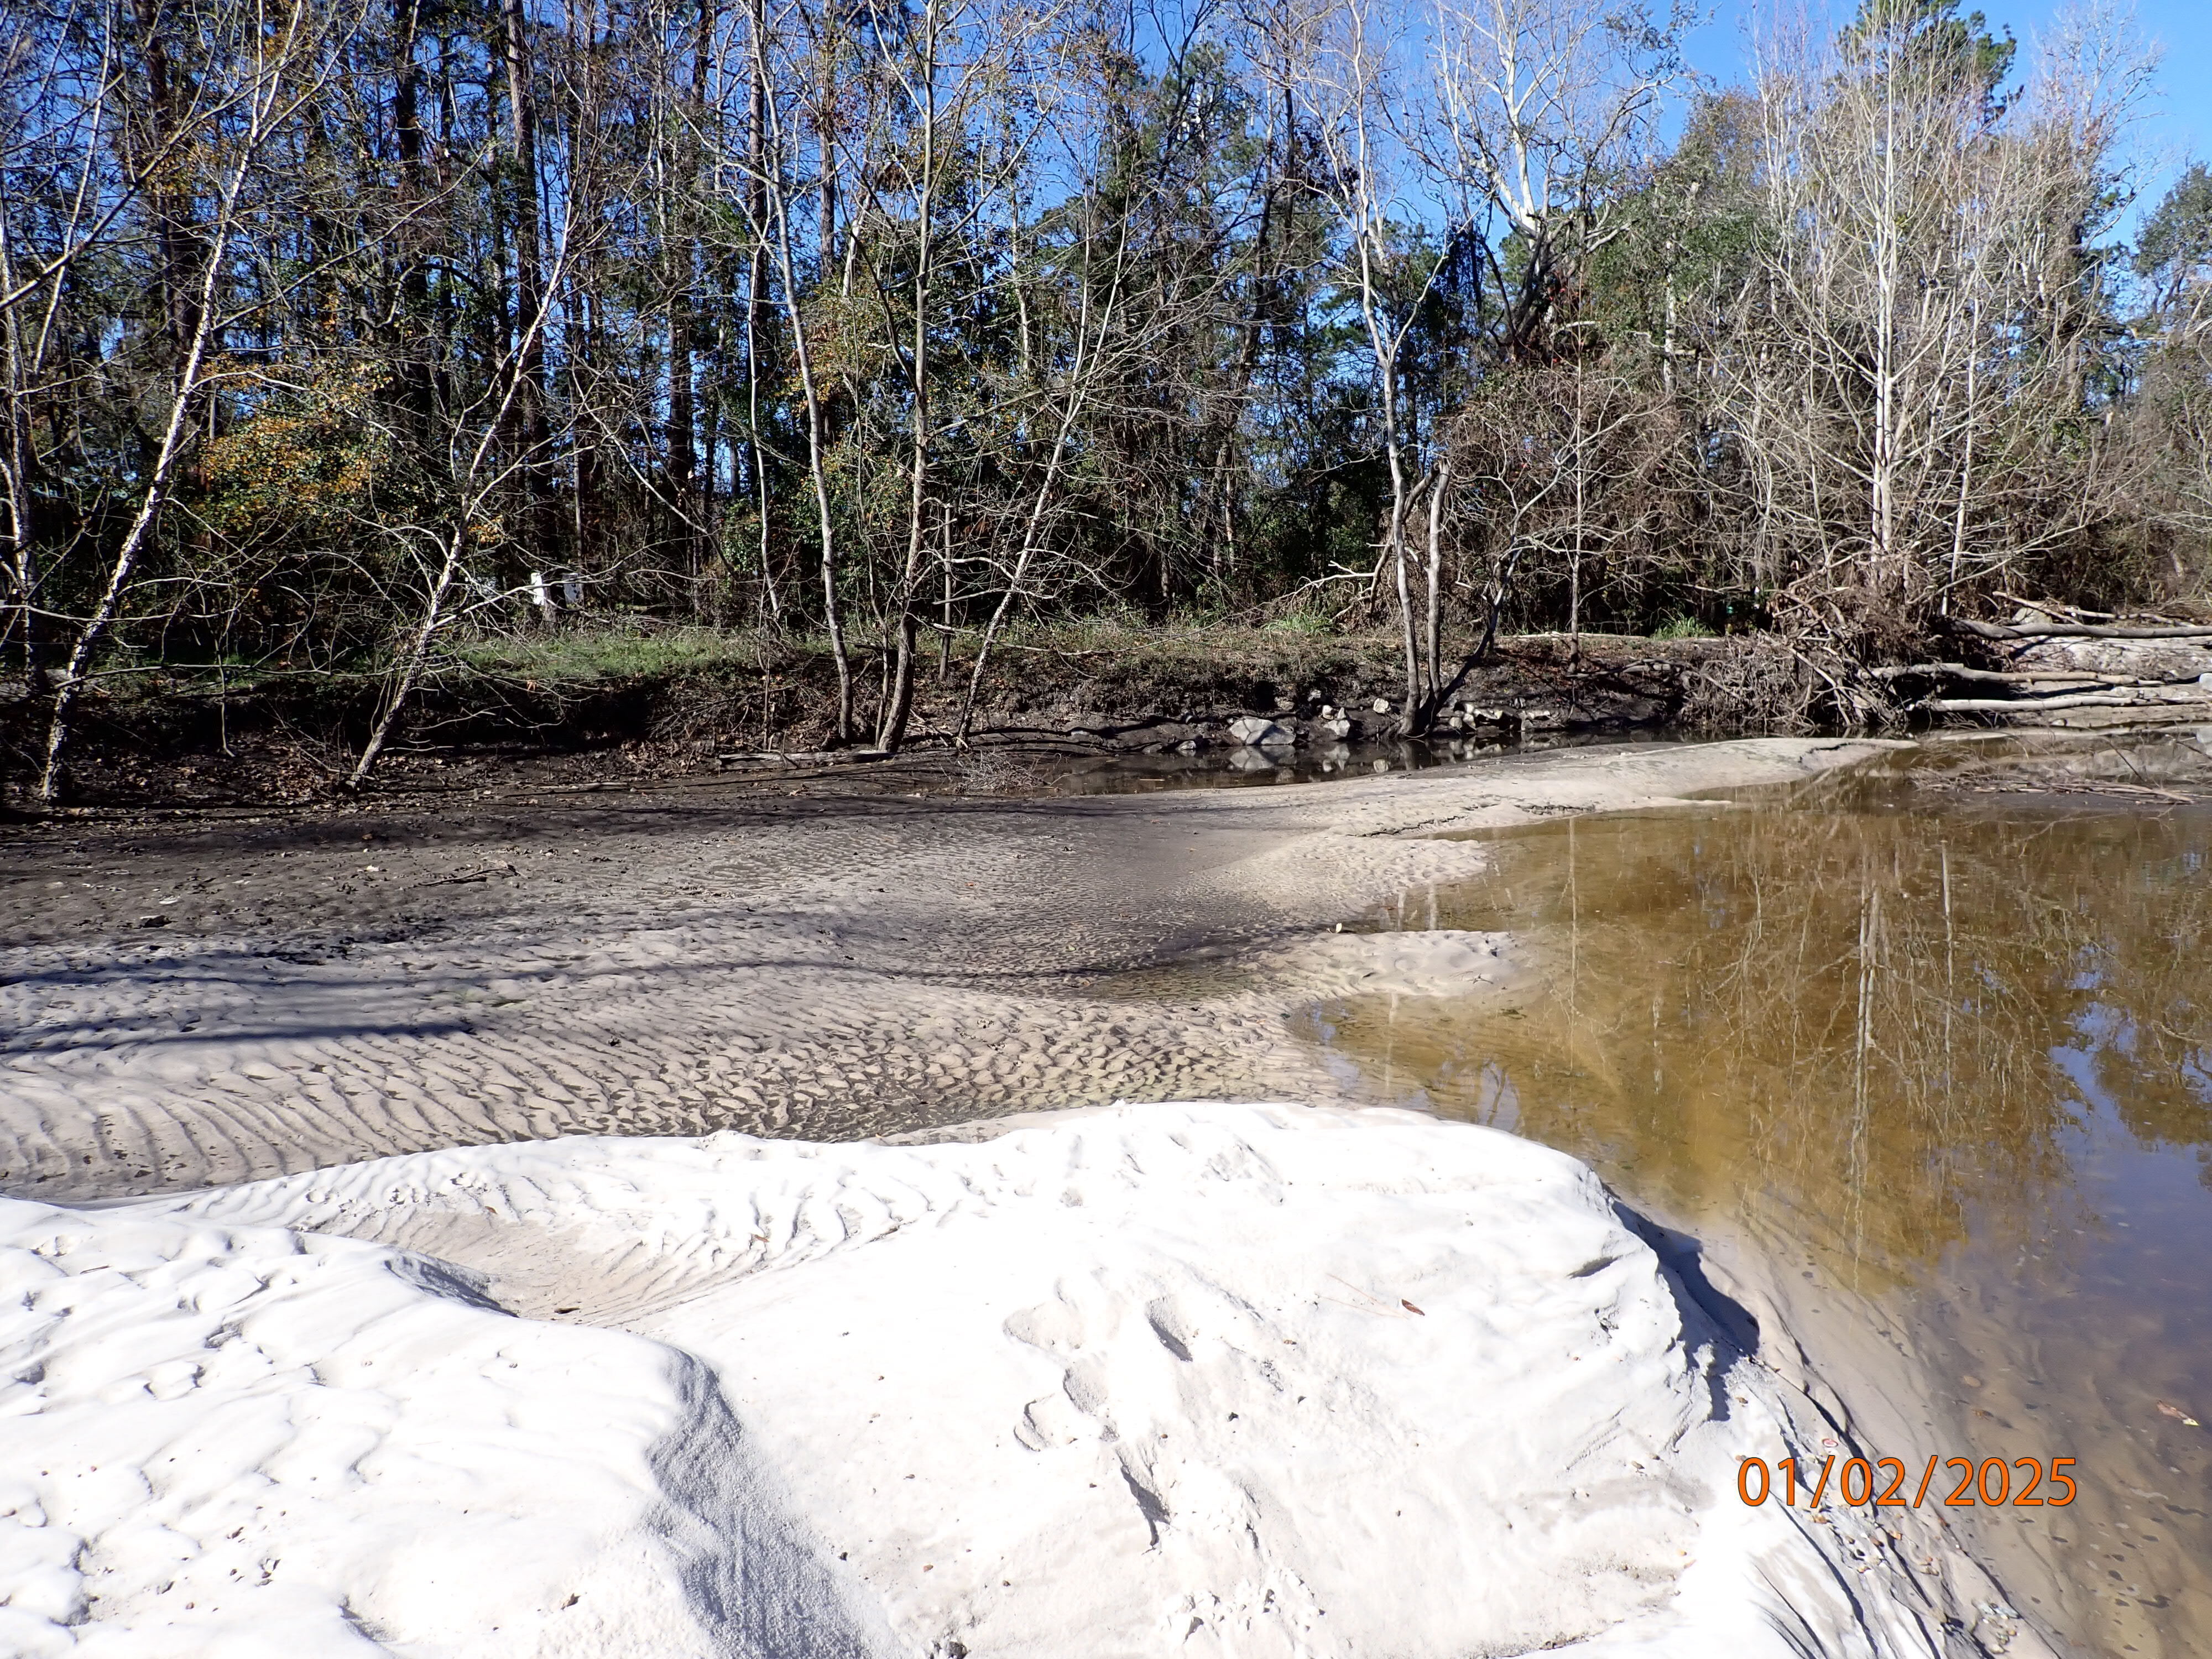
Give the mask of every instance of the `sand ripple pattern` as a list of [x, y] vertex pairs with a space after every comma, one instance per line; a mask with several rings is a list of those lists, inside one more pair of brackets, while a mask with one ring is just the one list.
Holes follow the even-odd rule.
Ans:
[[1206, 1018], [1202, 1009], [1004, 995], [857, 972], [832, 975], [761, 963], [716, 963], [714, 942], [688, 930], [660, 930], [568, 956], [550, 943], [512, 939], [495, 974], [477, 956], [388, 947], [307, 965], [218, 945], [120, 964], [82, 957], [7, 986], [0, 1014], [20, 1034], [4, 1054], [9, 1185], [58, 1198], [80, 1194], [119, 1170], [143, 1188], [234, 1182], [391, 1152], [575, 1133], [686, 1134], [720, 1128], [854, 1138], [1048, 1099], [1063, 1103], [1248, 1090], [1270, 1073], [1274, 1042]]
[[1802, 776], [1854, 751], [1774, 741], [1559, 756], [1516, 769], [1473, 768], [1304, 791], [1017, 804], [750, 803], [477, 819], [368, 817], [367, 829], [210, 831], [151, 848], [88, 836], [0, 848], [0, 938], [29, 941], [0, 948], [0, 1190], [52, 1201], [228, 1184], [396, 1153], [580, 1133], [692, 1134], [717, 1130], [846, 1140], [1033, 1109], [1132, 1100], [1335, 1097], [1333, 1080], [1284, 1028], [1299, 1002], [1351, 988], [1462, 992], [1503, 972], [1493, 940], [1417, 932], [1380, 939], [1357, 929], [1423, 926], [1413, 893], [1478, 868], [1480, 848], [1426, 833], [1669, 796], [1686, 787]]

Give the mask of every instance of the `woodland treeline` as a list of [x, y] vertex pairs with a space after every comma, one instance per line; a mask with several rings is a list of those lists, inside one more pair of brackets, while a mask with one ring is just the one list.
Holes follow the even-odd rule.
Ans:
[[381, 696], [356, 779], [457, 641], [592, 617], [775, 629], [826, 642], [840, 684], [831, 740], [896, 749], [909, 728], [917, 659], [956, 633], [976, 673], [1010, 621], [1097, 610], [1392, 621], [1407, 660], [1406, 729], [1427, 722], [1469, 646], [1498, 626], [1641, 631], [1671, 622], [1780, 630], [1846, 674], [2014, 587], [2094, 605], [2196, 590], [2212, 526], [2212, 175], [2190, 169], [2126, 246], [2116, 232], [2136, 191], [2130, 133], [2154, 64], [2112, 17], [2093, 9], [2020, 46], [1943, 0], [1868, 0], [1853, 16], [1760, 37], [1749, 83], [1717, 88], [1680, 51], [1689, 15], [1600, 0], [1200, 0], [1179, 10], [1085, 0], [17, 0], [0, 30], [0, 301], [6, 433], [0, 467], [0, 665], [49, 710], [45, 789], [64, 791], [73, 714], [100, 678], [206, 664], [376, 677]]

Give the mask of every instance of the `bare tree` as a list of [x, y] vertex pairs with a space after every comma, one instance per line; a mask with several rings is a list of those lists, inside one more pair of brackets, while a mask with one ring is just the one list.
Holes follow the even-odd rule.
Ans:
[[[1026, 595], [1033, 567], [1045, 550], [1073, 441], [1103, 376], [1101, 366], [1109, 350], [1130, 351], [1135, 343], [1121, 335], [1121, 311], [1130, 257], [1127, 222], [1105, 225], [1095, 175], [1088, 179], [1083, 198], [1083, 235], [1070, 262], [1075, 295], [1071, 358], [1061, 382], [1042, 388], [1033, 417], [1051, 426], [1046, 457], [1022, 518], [1018, 547], [1006, 576], [1005, 586], [981, 632], [953, 736], [954, 744], [964, 746], [971, 729], [975, 702], [994, 645], [1012, 607]], [[1094, 266], [1104, 264], [1103, 290]]]
[[450, 476], [441, 521], [386, 525], [373, 527], [398, 545], [400, 580], [387, 602], [395, 614], [412, 613], [389, 670], [375, 716], [343, 783], [356, 791], [366, 783], [429, 671], [440, 646], [468, 615], [512, 601], [516, 595], [474, 574], [469, 566], [504, 539], [497, 510], [501, 501], [513, 498], [518, 483], [544, 465], [543, 451], [512, 445], [517, 408], [531, 393], [528, 365], [538, 356], [547, 325], [550, 295], [558, 286], [571, 250], [558, 243], [534, 313], [520, 319], [507, 358], [475, 401], [453, 411], [446, 440]]
[[[73, 314], [88, 265], [115, 257], [155, 184], [175, 176], [182, 154], [258, 92], [255, 82], [219, 76], [198, 79], [185, 99], [164, 74], [159, 125], [131, 130], [131, 45], [141, 24], [119, 0], [69, 16], [58, 36], [31, 8], [15, 11], [0, 35], [0, 539], [6, 550], [0, 573], [9, 586], [8, 629], [18, 633], [27, 682], [34, 693], [49, 691], [44, 565], [65, 550], [46, 544], [36, 508], [44, 465], [33, 428], [40, 410], [69, 396], [88, 368], [65, 343], [98, 324]], [[170, 277], [188, 289], [191, 273], [179, 268]], [[246, 177], [234, 171], [234, 198]]]
[[[1959, 590], [2076, 532], [2106, 505], [2093, 485], [2098, 437], [2081, 371], [2090, 308], [2086, 235], [2106, 207], [2125, 109], [2141, 92], [2140, 73], [2110, 63], [2114, 39], [2100, 25], [2046, 41], [2030, 94], [2008, 103], [1997, 98], [1987, 64], [1905, 9], [1890, 9], [1833, 43], [1794, 37], [1768, 45], [1760, 77], [1770, 234], [1761, 276], [1772, 349], [1739, 359], [1736, 396], [1745, 428], [1755, 424], [1771, 468], [1770, 510], [1800, 551], [1795, 598], [1812, 626], [1851, 638], [1866, 627], [1908, 627]], [[2052, 440], [2072, 441], [2067, 465], [2051, 470]]]
[[[890, 659], [876, 732], [877, 748], [895, 753], [904, 743], [913, 709], [919, 615], [932, 532], [939, 523], [939, 365], [936, 341], [944, 333], [949, 303], [974, 305], [987, 263], [969, 254], [960, 260], [971, 291], [947, 295], [953, 248], [967, 252], [982, 216], [1002, 194], [1003, 178], [1024, 170], [1038, 123], [1010, 118], [1015, 87], [1030, 101], [1049, 103], [1056, 94], [1037, 73], [1039, 45], [1050, 40], [1060, 21], [1058, 5], [957, 0], [923, 0], [902, 30], [876, 16], [877, 72], [894, 97], [874, 135], [884, 148], [873, 166], [855, 156], [850, 174], [866, 186], [864, 217], [875, 234], [863, 243], [856, 221], [854, 242], [883, 313], [886, 353], [899, 374], [906, 455], [901, 544], [891, 567], [885, 606]], [[985, 125], [997, 127], [997, 143], [984, 142]]]
[[1389, 493], [1378, 553], [1394, 586], [1401, 639], [1405, 691], [1398, 729], [1405, 735], [1421, 735], [1433, 716], [1440, 667], [1423, 644], [1436, 630], [1423, 628], [1414, 604], [1407, 538], [1415, 498], [1429, 483], [1423, 436], [1409, 418], [1401, 379], [1401, 357], [1434, 280], [1435, 263], [1407, 257], [1403, 230], [1411, 213], [1393, 186], [1390, 165], [1394, 136], [1407, 125], [1393, 74], [1395, 50], [1384, 15], [1364, 0], [1346, 0], [1331, 16], [1318, 46], [1312, 82], [1318, 101], [1316, 131], [1328, 168], [1325, 189], [1348, 240], [1346, 275], [1367, 340]]
[[215, 41], [187, 98], [167, 82], [153, 95], [163, 112], [155, 127], [154, 149], [172, 156], [171, 173], [185, 151], [205, 164], [211, 187], [204, 219], [195, 219], [183, 185], [165, 183], [167, 201], [160, 213], [161, 268], [174, 356], [162, 392], [167, 404], [157, 441], [139, 478], [137, 506], [107, 561], [106, 574], [89, 613], [82, 618], [54, 684], [40, 787], [43, 799], [57, 802], [67, 789], [67, 757], [75, 713], [171, 495], [183, 458], [198, 437], [205, 392], [216, 374], [222, 334], [268, 305], [266, 292], [230, 287], [234, 243], [244, 226], [248, 191], [267, 176], [265, 149], [335, 70], [334, 48], [342, 44], [345, 27], [302, 0], [272, 6], [264, 3], [216, 10], [204, 21]]
[[[778, 27], [763, 0], [750, 0], [744, 18], [744, 58], [750, 66], [751, 116], [742, 151], [722, 148], [713, 159], [717, 193], [739, 204], [750, 236], [749, 301], [757, 301], [762, 279], [757, 250], [771, 252], [800, 390], [824, 619], [836, 676], [837, 700], [830, 735], [837, 744], [850, 742], [855, 726], [854, 690], [840, 589], [839, 543], [828, 473], [829, 434], [823, 385], [816, 368], [793, 213], [794, 145], [772, 41], [801, 37], [795, 28]], [[832, 161], [825, 148], [819, 156], [825, 203]], [[749, 305], [749, 328], [758, 341], [757, 304]], [[820, 225], [825, 264], [830, 222]]]
[[1430, 172], [1449, 192], [1462, 224], [1501, 221], [1520, 243], [1516, 260], [1486, 259], [1485, 274], [1493, 298], [1498, 353], [1507, 362], [1542, 361], [1550, 352], [1549, 335], [1592, 256], [1619, 234], [1623, 185], [1654, 150], [1667, 95], [1689, 76], [1678, 46], [1691, 12], [1680, 3], [1662, 20], [1641, 4], [1617, 5], [1604, 0], [1440, 0], [1427, 49], [1431, 94], [1419, 145]]

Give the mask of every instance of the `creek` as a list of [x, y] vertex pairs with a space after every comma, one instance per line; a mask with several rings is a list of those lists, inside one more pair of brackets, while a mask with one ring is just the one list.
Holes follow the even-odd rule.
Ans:
[[1491, 835], [1495, 857], [1482, 878], [1422, 895], [1382, 925], [1509, 931], [1522, 939], [1530, 970], [1503, 1000], [1358, 996], [1309, 1008], [1298, 1021], [1357, 1097], [1497, 1125], [1583, 1158], [1633, 1206], [1749, 1260], [1819, 1370], [1830, 1356], [1868, 1456], [1896, 1455], [1918, 1477], [1927, 1457], [2072, 1459], [2080, 1496], [2066, 1507], [1950, 1508], [1943, 1512], [2033, 1621], [2083, 1653], [2172, 1656], [2212, 1654], [2212, 1029], [2204, 951], [2212, 939], [2212, 807], [2148, 788], [2118, 798], [1933, 788], [1910, 768], [1662, 811], [1565, 820]]

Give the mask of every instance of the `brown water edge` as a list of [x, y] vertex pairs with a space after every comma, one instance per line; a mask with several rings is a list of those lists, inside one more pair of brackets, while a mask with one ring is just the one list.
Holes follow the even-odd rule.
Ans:
[[1532, 973], [1505, 1003], [1364, 996], [1314, 1006], [1299, 1020], [1361, 1096], [1498, 1125], [1583, 1156], [1638, 1207], [1745, 1256], [1814, 1359], [1852, 1354], [1836, 1368], [1870, 1455], [1898, 1455], [1918, 1475], [1928, 1456], [2075, 1457], [2080, 1498], [2066, 1509], [1948, 1510], [1948, 1516], [2037, 1623], [2085, 1653], [2212, 1655], [2212, 809], [2086, 807], [2031, 797], [1936, 795], [1903, 778], [1860, 777], [1703, 808], [1563, 821], [1496, 835], [1497, 860], [1484, 878], [1417, 897], [1390, 926], [1515, 930], [1532, 945]]

